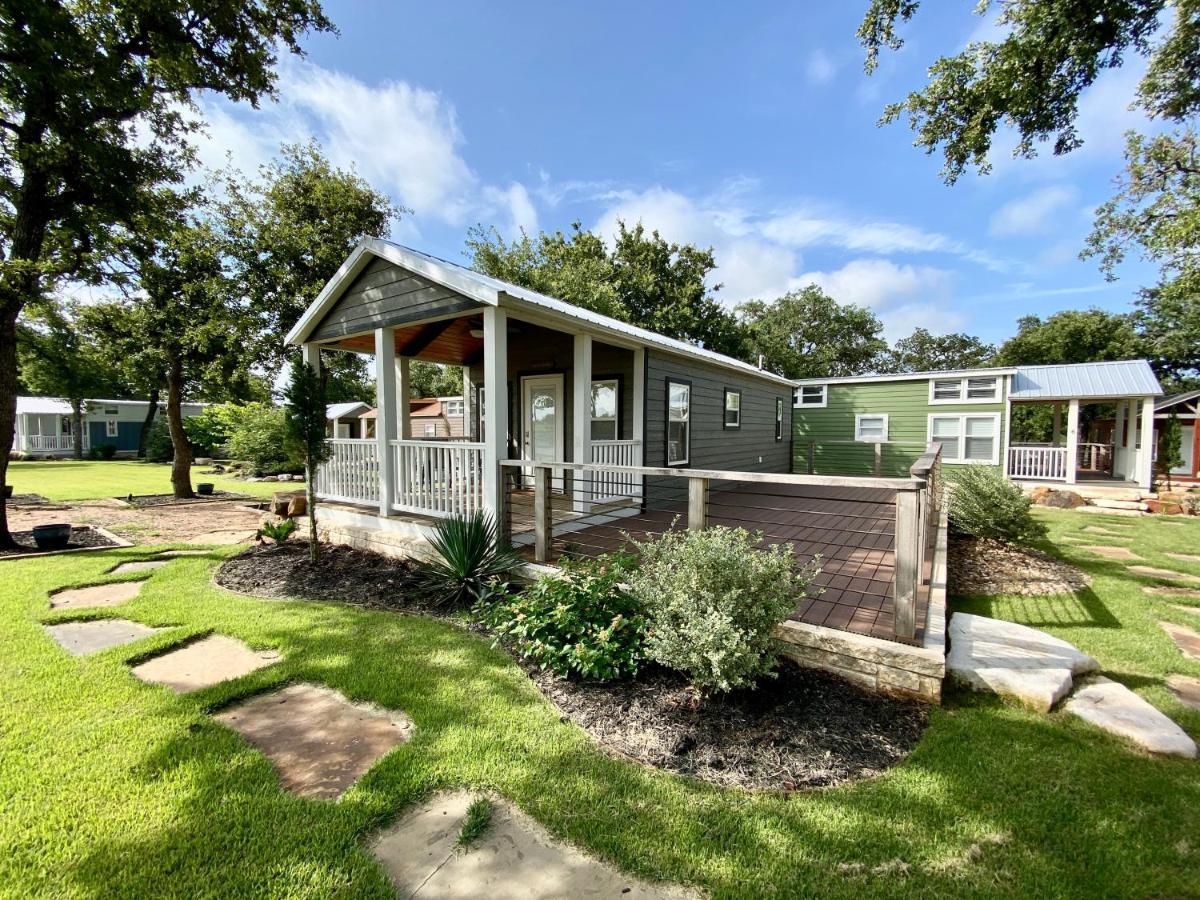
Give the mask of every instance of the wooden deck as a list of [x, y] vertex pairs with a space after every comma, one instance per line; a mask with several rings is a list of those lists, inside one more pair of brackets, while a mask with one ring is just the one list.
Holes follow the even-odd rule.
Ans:
[[[894, 492], [886, 489], [774, 484], [769, 486], [738, 482], [726, 486], [712, 485], [708, 523], [763, 531], [765, 544], [791, 543], [797, 560], [803, 563], [819, 554], [822, 568], [811, 589], [815, 595], [800, 602], [790, 619], [895, 641], [893, 596], [895, 520]], [[591, 556], [625, 547], [628, 535], [640, 540], [683, 526], [687, 502], [648, 502], [643, 509], [627, 503], [616, 509], [594, 510], [586, 517], [569, 511], [569, 502], [561, 495], [554, 505], [554, 556], [567, 552]], [[917, 601], [915, 638], [904, 643], [921, 644], [926, 622], [928, 573], [923, 573], [925, 589]], [[526, 503], [513, 495], [513, 506]], [[531, 556], [528, 546], [521, 551]]]

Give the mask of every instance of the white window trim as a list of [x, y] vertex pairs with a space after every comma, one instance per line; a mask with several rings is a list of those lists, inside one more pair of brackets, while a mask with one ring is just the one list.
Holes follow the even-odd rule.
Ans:
[[[690, 464], [690, 439], [691, 433], [690, 422], [692, 407], [690, 393], [691, 395], [692, 384], [682, 381], [676, 381], [668, 378], [666, 382], [667, 404], [665, 430], [665, 437], [664, 458], [668, 467], [675, 466], [686, 466]], [[672, 421], [682, 421], [687, 423], [685, 444], [683, 458], [675, 460], [669, 459], [670, 439], [670, 425]], [[687, 389], [687, 417], [679, 420], [672, 420], [670, 413], [670, 395], [672, 386], [679, 386]]]
[[[809, 385], [798, 386], [795, 391], [794, 398], [794, 408], [824, 408], [827, 406], [829, 385], [825, 384]], [[803, 392], [804, 388], [820, 388], [821, 392], [821, 397], [820, 402], [804, 402], [803, 397]]]
[[[864, 413], [855, 415], [855, 441], [870, 443], [887, 443], [889, 440], [889, 415], [880, 413]], [[871, 438], [863, 437], [861, 433], [861, 422], [864, 418], [871, 419], [883, 419], [883, 435], [881, 440], [877, 441]]]
[[[1003, 382], [1000, 376], [984, 375], [971, 376], [938, 377], [929, 379], [929, 405], [937, 405], [995, 404], [1003, 401]], [[990, 378], [995, 381], [996, 387], [993, 397], [987, 398], [968, 398], [967, 393], [968, 380], [976, 380]], [[959, 385], [959, 397], [952, 399], [945, 399], [935, 398], [935, 382], [957, 381]]]
[[[452, 400], [443, 401], [446, 416], [458, 418], [464, 416], [464, 401], [456, 399]], [[451, 408], [452, 404], [458, 411], [452, 413]]]
[[958, 436], [960, 452], [964, 452], [966, 448], [966, 433], [965, 420], [975, 418], [979, 419], [986, 418], [990, 419], [994, 422], [993, 443], [993, 456], [988, 459], [952, 459], [943, 457], [942, 462], [949, 464], [961, 464], [965, 465], [976, 464], [999, 465], [1000, 459], [1000, 449], [1003, 437], [1000, 430], [1001, 413], [933, 413], [928, 415], [927, 424], [927, 445], [934, 441], [932, 425], [933, 419], [952, 418], [959, 420], [959, 432]]
[[612, 422], [614, 426], [614, 438], [605, 440], [620, 440], [620, 414], [621, 408], [620, 379], [614, 378], [592, 379], [591, 384], [592, 390], [597, 385], [612, 385], [615, 398], [614, 411], [612, 416], [596, 416], [589, 394], [589, 434], [589, 440], [596, 422]]
[[119, 432], [117, 420], [111, 419], [105, 420], [106, 432], [106, 437], [119, 437]]
[[[723, 395], [722, 426], [724, 430], [740, 430], [742, 422], [741, 417], [741, 404], [742, 394], [741, 389], [725, 388]], [[737, 397], [737, 405], [735, 409], [731, 410], [728, 404], [731, 397]], [[726, 421], [730, 412], [736, 413], [736, 421], [732, 422]]]

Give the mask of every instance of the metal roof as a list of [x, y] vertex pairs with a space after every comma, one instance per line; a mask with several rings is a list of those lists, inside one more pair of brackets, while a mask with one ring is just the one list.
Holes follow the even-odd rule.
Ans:
[[793, 383], [798, 386], [806, 386], [830, 384], [846, 384], [922, 380], [984, 376], [994, 375], [999, 376], [1015, 374], [1017, 370], [1015, 367], [988, 367], [965, 370], [932, 370], [916, 372], [875, 374], [797, 379]]
[[1159, 410], [1168, 408], [1182, 402], [1185, 402], [1200, 398], [1200, 389], [1189, 391], [1166, 396], [1155, 402], [1155, 409]]
[[497, 306], [503, 305], [510, 308], [525, 306], [571, 320], [586, 323], [618, 340], [632, 340], [682, 355], [697, 358], [791, 387], [792, 381], [743, 361], [606, 316], [570, 304], [563, 301], [475, 271], [465, 267], [383, 239], [369, 238], [360, 243], [286, 337], [286, 343], [302, 344], [337, 300], [341, 293], [369, 262], [367, 255], [372, 254], [425, 277], [483, 304]]
[[1163, 392], [1149, 364], [1144, 360], [1121, 361], [1039, 366], [1018, 366], [1012, 381], [1010, 396], [1013, 401], [1048, 399], [1107, 399], [1160, 396]]
[[369, 405], [360, 401], [345, 402], [327, 405], [327, 420], [339, 419], [371, 408]]
[[[17, 396], [17, 414], [60, 414], [67, 415], [73, 412], [69, 401], [63, 398], [51, 397]], [[86, 399], [85, 404], [85, 412], [106, 406], [128, 406], [147, 407], [148, 400], [100, 399]], [[186, 407], [202, 408], [208, 404], [185, 401], [182, 405]]]

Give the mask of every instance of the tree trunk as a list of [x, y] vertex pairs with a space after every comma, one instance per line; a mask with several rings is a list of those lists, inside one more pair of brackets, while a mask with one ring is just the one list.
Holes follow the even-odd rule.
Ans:
[[172, 359], [168, 368], [167, 379], [168, 396], [166, 410], [167, 420], [173, 446], [173, 458], [171, 476], [174, 497], [178, 499], [188, 499], [194, 496], [191, 484], [190, 473], [192, 462], [192, 452], [183, 423], [181, 408], [182, 403], [183, 385], [182, 365], [180, 361]]
[[[20, 308], [10, 305], [0, 319], [0, 485], [7, 485], [9, 458], [13, 445], [16, 415], [17, 380], [16, 323]], [[4, 490], [0, 490], [0, 547], [11, 548], [17, 546], [9, 531], [7, 517], [7, 503]]]
[[77, 460], [83, 460], [83, 444], [84, 440], [83, 425], [83, 400], [73, 399], [71, 401], [72, 414], [73, 448], [72, 447], [73, 457]]
[[140, 433], [137, 451], [137, 458], [144, 459], [146, 455], [148, 437], [154, 422], [160, 395], [160, 389], [156, 386], [149, 393], [147, 410]]
[[320, 550], [317, 531], [316, 506], [317, 502], [315, 487], [316, 466], [312, 464], [311, 460], [306, 460], [306, 483], [307, 509], [309, 520], [310, 563], [315, 565], [319, 562]]

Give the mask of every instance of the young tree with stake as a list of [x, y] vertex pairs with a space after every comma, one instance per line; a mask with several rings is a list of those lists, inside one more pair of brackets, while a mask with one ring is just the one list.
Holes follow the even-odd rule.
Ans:
[[290, 379], [285, 391], [286, 417], [289, 442], [304, 458], [309, 529], [310, 562], [315, 565], [319, 560], [319, 544], [317, 539], [315, 482], [318, 466], [329, 458], [329, 446], [326, 440], [326, 410], [324, 385], [320, 374], [303, 359], [294, 359], [291, 363]]

